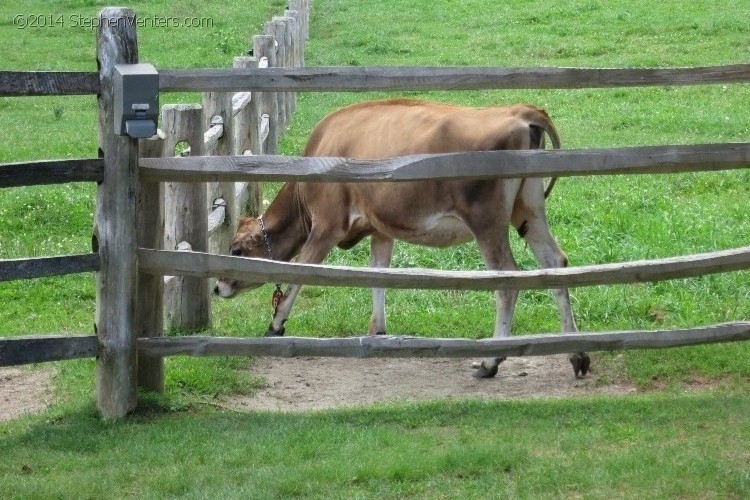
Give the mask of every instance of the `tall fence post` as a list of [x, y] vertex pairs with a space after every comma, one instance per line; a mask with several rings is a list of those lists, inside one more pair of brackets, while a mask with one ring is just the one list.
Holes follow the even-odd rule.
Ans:
[[[218, 140], [214, 149], [204, 153], [210, 155], [227, 156], [232, 154], [234, 138], [234, 127], [235, 123], [233, 113], [232, 93], [224, 92], [205, 92], [202, 97], [203, 115], [203, 130], [209, 130], [214, 123], [221, 122], [222, 133]], [[209, 234], [208, 251], [215, 254], [227, 253], [235, 228], [230, 225], [230, 215], [235, 209], [235, 182], [216, 182], [207, 184], [207, 193], [208, 203], [212, 206], [212, 210], [219, 213], [223, 210], [224, 218], [217, 220], [218, 227], [213, 228], [213, 233]]]
[[[138, 198], [137, 226], [139, 247], [158, 249], [163, 248], [164, 232], [164, 183], [141, 183]], [[164, 281], [162, 276], [143, 273], [138, 273], [138, 293], [135, 323], [136, 337], [163, 337], [163, 297]], [[138, 386], [144, 389], [157, 392], [164, 392], [164, 359], [157, 356], [149, 356], [142, 353], [138, 355], [137, 376]], [[139, 141], [140, 157], [145, 158], [162, 157], [164, 153], [164, 137], [156, 137]]]
[[[207, 252], [208, 211], [207, 191], [204, 183], [167, 183], [165, 190], [165, 248], [172, 250], [180, 249]], [[167, 329], [190, 330], [199, 330], [210, 326], [210, 300], [207, 280], [202, 278], [172, 277], [165, 285], [165, 303], [166, 325]], [[186, 142], [190, 145], [190, 155], [199, 156], [204, 154], [204, 137], [202, 125], [202, 109], [201, 105], [185, 104], [163, 106], [162, 111], [162, 122], [165, 135], [164, 151], [166, 156], [174, 156], [177, 143]]]
[[[278, 17], [274, 17], [273, 21], [283, 24], [283, 38], [279, 38], [279, 53], [283, 59], [282, 65], [287, 68], [291, 68], [295, 66], [295, 58], [294, 53], [296, 21], [294, 17], [290, 16], [290, 12], [286, 11], [284, 16]], [[296, 106], [296, 94], [293, 92], [286, 92], [284, 102], [284, 127], [291, 121], [291, 116]]]
[[[262, 112], [269, 116], [269, 128], [268, 135], [264, 143], [263, 154], [277, 154], [278, 150], [278, 143], [280, 135], [280, 128], [278, 100], [275, 92], [263, 92]], [[260, 63], [264, 58], [268, 68], [276, 66], [276, 55], [275, 42], [273, 37], [269, 35], [257, 35], [253, 37], [253, 53]]]
[[[270, 35], [273, 40], [273, 45], [270, 52], [274, 54], [274, 62], [273, 67], [282, 68], [286, 66], [286, 45], [284, 42], [284, 35], [286, 31], [286, 24], [277, 17], [271, 21], [267, 22], [264, 31], [265, 35]], [[277, 127], [278, 131], [276, 137], [277, 141], [283, 135], [286, 124], [286, 104], [287, 92], [276, 92], [276, 100], [278, 123]], [[272, 67], [270, 57], [268, 60], [268, 68]]]
[[[239, 155], [252, 154], [256, 155], [263, 154], [261, 135], [261, 120], [263, 93], [252, 92], [250, 101], [244, 108], [240, 109], [235, 118], [235, 140], [232, 154]], [[256, 182], [250, 183], [238, 182], [236, 191], [235, 210], [230, 213], [230, 226], [236, 229], [240, 217], [249, 214], [254, 216], [258, 214], [261, 208], [262, 194], [262, 184]], [[256, 57], [239, 56], [233, 59], [233, 68], [257, 68], [260, 64]]]
[[[274, 47], [271, 51], [275, 53], [275, 67], [285, 67], [286, 63], [286, 55], [285, 38], [286, 24], [277, 18], [265, 24], [265, 33], [273, 37], [274, 43]], [[277, 140], [281, 137], [287, 121], [286, 112], [286, 108], [287, 92], [276, 92], [277, 103], [278, 131]], [[270, 62], [269, 58], [269, 67], [271, 67]]]
[[304, 66], [304, 50], [306, 45], [309, 14], [309, 6], [305, 0], [290, 0], [289, 5], [289, 11], [297, 11], [297, 48], [296, 52], [297, 62], [297, 66], [302, 67]]
[[97, 53], [101, 90], [98, 100], [99, 116], [99, 142], [104, 161], [104, 177], [97, 189], [95, 222], [92, 241], [94, 249], [99, 252], [101, 264], [96, 277], [96, 299], [95, 330], [101, 346], [96, 366], [96, 387], [98, 410], [105, 417], [120, 418], [136, 407], [136, 340], [134, 324], [137, 290], [137, 261], [136, 202], [135, 195], [138, 191], [137, 169], [138, 153], [138, 140], [114, 134], [114, 91], [113, 78], [115, 64], [138, 62], [138, 54], [134, 11], [128, 8], [103, 8], [99, 13], [97, 36]]

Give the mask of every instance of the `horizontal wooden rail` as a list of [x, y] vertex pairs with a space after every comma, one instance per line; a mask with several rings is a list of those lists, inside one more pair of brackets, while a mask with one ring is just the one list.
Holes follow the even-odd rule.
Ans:
[[207, 254], [198, 252], [186, 252], [140, 249], [138, 253], [140, 271], [153, 274], [191, 276], [203, 278], [214, 277], [229, 277], [255, 283], [283, 282], [293, 284], [388, 288], [481, 290], [512, 289], [524, 290], [647, 282], [700, 276], [708, 274], [750, 269], [750, 247], [679, 257], [564, 268], [523, 271], [446, 271], [426, 269], [376, 269], [287, 263], [267, 260]]
[[76, 182], [101, 182], [103, 178], [103, 159], [73, 159], [71, 160], [49, 160], [29, 162], [7, 163], [0, 164], [0, 188], [36, 185], [43, 185]]
[[99, 73], [95, 72], [51, 71], [0, 71], [0, 96], [33, 96], [56, 95], [98, 95], [100, 91]]
[[439, 358], [462, 357], [493, 357], [546, 355], [585, 351], [589, 352], [674, 347], [714, 343], [750, 340], [750, 322], [737, 322], [706, 327], [676, 330], [648, 331], [627, 331], [596, 333], [551, 334], [516, 336], [507, 338], [475, 340], [451, 338], [431, 338], [388, 336], [371, 336], [347, 338], [313, 338], [291, 337], [236, 338], [199, 336], [143, 338], [138, 340], [138, 350], [141, 355], [158, 356], [186, 355], [195, 356], [213, 356], [217, 355], [295, 357], [313, 356], [326, 357], [383, 358], [431, 357]]
[[143, 158], [139, 160], [142, 176], [149, 181], [209, 182], [218, 181], [284, 181], [339, 182], [406, 181], [430, 179], [477, 179], [592, 175], [673, 173], [745, 168], [750, 166], [750, 143], [730, 143], [699, 145], [631, 147], [623, 148], [573, 150], [492, 151], [416, 155], [379, 160], [361, 160], [348, 158], [314, 157], [292, 157], [272, 155], [244, 156], [201, 156], [178, 158]]
[[518, 89], [566, 89], [671, 85], [669, 86], [746, 82], [750, 81], [750, 63], [721, 66], [682, 68], [600, 69], [540, 67], [534, 68], [474, 67], [320, 67], [284, 68], [159, 70], [160, 91], [205, 91], [224, 92], [255, 91], [283, 91], [306, 92], [314, 91], [435, 90]]
[[97, 337], [93, 335], [75, 335], [71, 336], [57, 335], [35, 335], [37, 336], [13, 337], [0, 337], [0, 367], [28, 364], [42, 362], [66, 360], [98, 356], [99, 344]]
[[100, 271], [100, 261], [98, 253], [70, 255], [63, 256], [0, 260], [0, 282], [79, 273]]

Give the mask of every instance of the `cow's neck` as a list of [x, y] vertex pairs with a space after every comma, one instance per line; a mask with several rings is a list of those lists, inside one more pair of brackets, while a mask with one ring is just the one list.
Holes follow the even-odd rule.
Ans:
[[296, 183], [286, 183], [271, 203], [263, 215], [264, 224], [270, 242], [272, 255], [274, 260], [290, 261], [297, 254], [309, 235], [310, 231], [309, 217], [300, 202]]

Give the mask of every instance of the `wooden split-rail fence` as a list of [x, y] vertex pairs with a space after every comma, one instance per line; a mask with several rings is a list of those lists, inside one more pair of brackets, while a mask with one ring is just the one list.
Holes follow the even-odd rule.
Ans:
[[[192, 104], [169, 105], [162, 108], [162, 127], [153, 139], [140, 142], [140, 157], [180, 157], [276, 154], [280, 137], [297, 106], [296, 92], [259, 92], [254, 90], [238, 92], [228, 91], [204, 92], [201, 105]], [[241, 216], [260, 214], [262, 199], [260, 184], [248, 182], [219, 181], [204, 184], [173, 182], [164, 184], [164, 210], [153, 215], [164, 219], [164, 248], [183, 251], [226, 253]], [[264, 34], [252, 37], [252, 56], [234, 57], [233, 67], [237, 69], [297, 68], [303, 66], [309, 8], [308, 2], [296, 1], [284, 14], [265, 24]], [[177, 331], [193, 331], [210, 327], [211, 283], [204, 279], [179, 276], [165, 277], [164, 298], [165, 329]]]
[[[152, 215], [165, 205], [163, 183], [176, 183], [205, 192], [201, 183], [257, 182], [271, 180], [342, 182], [541, 176], [656, 174], [746, 168], [750, 165], [750, 143], [552, 151], [504, 151], [413, 156], [371, 161], [336, 158], [297, 158], [276, 156], [272, 147], [254, 146], [232, 146], [231, 156], [173, 156], [171, 143], [154, 148], [169, 153], [155, 158], [151, 143], [113, 134], [112, 66], [117, 63], [136, 63], [135, 23], [116, 21], [135, 17], [132, 9], [106, 8], [99, 14], [111, 21], [102, 23], [98, 35], [99, 73], [0, 72], [0, 95], [98, 94], [102, 159], [58, 160], [0, 165], [0, 187], [86, 181], [98, 183], [93, 254], [0, 261], [0, 281], [82, 272], [97, 271], [96, 335], [36, 336], [0, 339], [0, 366], [96, 356], [98, 409], [104, 416], [121, 417], [136, 406], [136, 386], [162, 390], [164, 355], [231, 355], [397, 357], [413, 356], [442, 357], [537, 355], [565, 352], [669, 347], [750, 339], [750, 322], [743, 321], [677, 330], [537, 335], [485, 340], [431, 339], [412, 337], [274, 338], [163, 337], [162, 289], [165, 275], [202, 280], [220, 275], [263, 281], [346, 286], [462, 289], [551, 288], [663, 280], [750, 269], [750, 247], [673, 258], [592, 266], [512, 272], [498, 271], [453, 272], [417, 269], [360, 269], [285, 263], [220, 255], [191, 246], [193, 251], [165, 250], [161, 221]], [[160, 71], [160, 92], [195, 90], [209, 92], [200, 115], [204, 127], [217, 115], [225, 128], [232, 104], [228, 92], [275, 93], [279, 114], [293, 103], [292, 92], [327, 91], [564, 88], [705, 84], [750, 82], [750, 64], [698, 68], [656, 69], [482, 68], [274, 68], [269, 56], [269, 69], [250, 65], [232, 69]], [[213, 135], [222, 135], [192, 124], [191, 148], [212, 152]], [[300, 14], [302, 34], [307, 35], [308, 3], [290, 3]], [[174, 107], [164, 110], [164, 129], [171, 122]], [[171, 243], [189, 242], [189, 237], [176, 232]], [[225, 201], [237, 188], [219, 187]], [[195, 218], [193, 223], [208, 226], [208, 214]], [[185, 111], [198, 124], [198, 111], [188, 106]], [[247, 120], [256, 123], [258, 111], [251, 111]], [[214, 150], [224, 153], [231, 147], [225, 143]], [[223, 217], [237, 209], [226, 206]]]

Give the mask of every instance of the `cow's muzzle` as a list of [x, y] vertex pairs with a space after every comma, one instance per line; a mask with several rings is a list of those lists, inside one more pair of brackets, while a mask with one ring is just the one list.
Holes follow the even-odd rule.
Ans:
[[235, 280], [231, 280], [219, 279], [214, 289], [214, 293], [220, 297], [225, 298], [231, 298], [237, 295], [237, 283]]
[[238, 295], [240, 292], [260, 287], [264, 283], [247, 283], [236, 280], [230, 279], [219, 278], [216, 285], [213, 290], [216, 295], [222, 298], [232, 298]]

